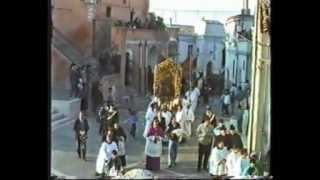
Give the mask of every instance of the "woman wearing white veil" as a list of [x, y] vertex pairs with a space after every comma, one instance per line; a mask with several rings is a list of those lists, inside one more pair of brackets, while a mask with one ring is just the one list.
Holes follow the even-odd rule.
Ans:
[[145, 137], [147, 137], [147, 133], [151, 125], [154, 118], [155, 116], [156, 118], [157, 112], [157, 99], [158, 98], [154, 97], [148, 106], [147, 111], [145, 117], [145, 127], [143, 135], [143, 137], [147, 138]]

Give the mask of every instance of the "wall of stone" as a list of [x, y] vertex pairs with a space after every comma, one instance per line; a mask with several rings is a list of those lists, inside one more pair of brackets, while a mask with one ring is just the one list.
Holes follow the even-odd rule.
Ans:
[[71, 88], [70, 83], [69, 72], [70, 74], [69, 68], [71, 64], [66, 57], [61, 54], [54, 46], [51, 46], [51, 83], [53, 87], [61, 88], [62, 89], [69, 89]]
[[53, 26], [60, 31], [71, 44], [78, 49], [81, 53], [86, 54], [90, 53], [90, 49], [92, 41], [92, 34], [91, 30], [93, 25], [88, 21], [87, 15], [87, 11], [85, 5], [83, 1], [77, 0], [55, 0], [54, 3], [55, 8], [52, 13], [53, 22]]

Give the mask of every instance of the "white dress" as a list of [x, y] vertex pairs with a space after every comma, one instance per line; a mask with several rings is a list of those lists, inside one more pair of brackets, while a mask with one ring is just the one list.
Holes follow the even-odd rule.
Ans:
[[153, 120], [156, 115], [156, 112], [152, 111], [151, 107], [149, 105], [147, 112], [145, 116], [145, 127], [143, 135], [143, 137], [145, 137], [146, 139], [148, 131], [151, 125]]
[[186, 112], [183, 108], [181, 111], [177, 111], [176, 114], [176, 122], [177, 122], [179, 123], [182, 130], [186, 132], [187, 132], [186, 119]]
[[165, 119], [166, 125], [167, 128], [171, 120], [172, 115], [170, 111], [165, 111], [167, 112], [162, 112], [162, 117], [166, 118]]
[[197, 87], [191, 92], [190, 96], [191, 104], [191, 108], [194, 112], [196, 108], [198, 103], [198, 98], [200, 95], [200, 91]]
[[104, 165], [106, 160], [111, 160], [112, 156], [112, 152], [113, 150], [118, 151], [118, 150], [117, 146], [115, 142], [113, 142], [109, 144], [105, 142], [104, 141], [101, 145], [97, 158], [96, 165], [96, 172], [100, 174], [103, 173]]
[[191, 135], [192, 129], [191, 131], [191, 126], [195, 119], [194, 113], [191, 108], [187, 110], [186, 113], [186, 118], [185, 127], [187, 135], [190, 137]]
[[224, 164], [218, 165], [218, 164], [221, 160], [226, 159], [229, 152], [228, 151], [226, 147], [222, 148], [224, 149], [219, 149], [216, 147], [212, 149], [211, 152], [209, 160], [209, 173], [213, 175], [220, 175], [225, 174], [225, 166]]
[[240, 167], [239, 164], [240, 158], [241, 157], [233, 152], [231, 152], [227, 157], [226, 161], [227, 171], [227, 175], [230, 176], [237, 176], [240, 170], [239, 171]]

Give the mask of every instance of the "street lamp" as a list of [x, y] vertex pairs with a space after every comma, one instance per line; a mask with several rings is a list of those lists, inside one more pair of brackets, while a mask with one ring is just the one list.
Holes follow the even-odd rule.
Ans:
[[92, 56], [95, 56], [95, 34], [96, 18], [96, 14], [97, 4], [99, 4], [100, 0], [83, 0], [87, 8], [87, 11], [88, 15], [87, 13], [88, 21], [91, 22], [92, 22]]

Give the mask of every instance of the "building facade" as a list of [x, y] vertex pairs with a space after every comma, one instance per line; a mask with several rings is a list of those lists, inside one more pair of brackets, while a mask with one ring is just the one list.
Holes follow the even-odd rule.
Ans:
[[246, 3], [244, 3], [244, 7], [239, 15], [233, 16], [228, 18], [225, 25], [226, 29], [226, 41], [225, 45], [226, 49], [225, 54], [226, 65], [224, 70], [225, 78], [225, 87], [230, 88], [232, 84], [236, 84], [236, 86], [241, 86], [243, 87], [246, 82], [250, 80], [251, 71], [250, 67], [251, 63], [252, 45], [252, 28], [254, 24], [254, 16], [250, 15], [250, 11]]
[[206, 73], [206, 68], [208, 63], [211, 62], [212, 64], [212, 73], [215, 74], [219, 74], [221, 73], [224, 66], [223, 59], [224, 61], [224, 53], [223, 53], [225, 46], [225, 31], [224, 26], [221, 22], [213, 20], [205, 20], [206, 24], [205, 34], [203, 36], [199, 36], [197, 42], [197, 46], [199, 50], [198, 71], [201, 71]]
[[253, 34], [253, 50], [252, 67], [252, 75], [251, 94], [249, 120], [248, 149], [251, 152], [257, 152], [260, 156], [262, 162], [265, 162], [264, 167], [264, 171], [268, 172], [270, 164], [271, 136], [271, 88], [270, 90], [271, 84], [270, 80], [271, 78], [271, 57], [270, 34], [270, 0], [258, 0], [257, 9], [257, 13], [255, 18], [256, 24]]
[[221, 70], [224, 65], [223, 61], [224, 57], [224, 53], [223, 53], [225, 46], [225, 32], [223, 24], [217, 21], [211, 20], [205, 20], [206, 26], [205, 34], [200, 36], [196, 34], [194, 30], [194, 26], [184, 25], [171, 25], [171, 27], [179, 28], [178, 39], [178, 62], [183, 63], [187, 58], [190, 53], [193, 57], [197, 57], [197, 72], [206, 72], [206, 69], [208, 62], [212, 62], [212, 74], [220, 74]]
[[[87, 0], [56, 0], [51, 2], [53, 7], [52, 20], [53, 25], [52, 50], [52, 88], [58, 87], [67, 91], [70, 91], [69, 68], [70, 64], [74, 63], [78, 65], [89, 64], [98, 72], [96, 78], [91, 80], [96, 84], [100, 84], [99, 90], [106, 99], [108, 88], [114, 86], [120, 95], [125, 86], [133, 88], [141, 93], [147, 92], [147, 88], [150, 83], [147, 74], [149, 65], [152, 69], [159, 60], [161, 53], [165, 58], [168, 54], [168, 48], [172, 49], [177, 48], [176, 38], [173, 31], [166, 31], [155, 26], [161, 18], [151, 16], [149, 12], [149, 0], [98, 0], [95, 5], [89, 4]], [[140, 24], [139, 28], [137, 23]]]

